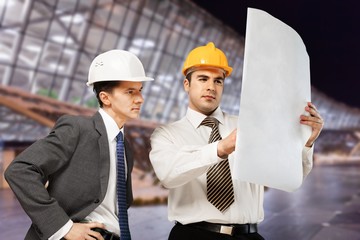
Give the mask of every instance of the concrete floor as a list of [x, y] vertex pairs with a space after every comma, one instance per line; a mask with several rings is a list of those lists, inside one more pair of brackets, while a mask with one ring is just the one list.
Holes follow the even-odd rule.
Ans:
[[[261, 234], [268, 240], [360, 240], [360, 165], [347, 165], [345, 166], [316, 166], [306, 180], [300, 189], [293, 193], [270, 189], [265, 194], [265, 219], [259, 226]], [[174, 223], [167, 221], [167, 210], [165, 205], [157, 206], [131, 207], [129, 214], [132, 235], [134, 240], [159, 240], [166, 239]], [[19, 240], [24, 239], [24, 235], [31, 222], [21, 208], [10, 190], [0, 190], [0, 240]]]

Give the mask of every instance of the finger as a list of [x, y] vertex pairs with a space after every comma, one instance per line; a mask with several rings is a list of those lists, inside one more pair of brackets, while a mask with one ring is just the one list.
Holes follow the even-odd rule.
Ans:
[[88, 229], [87, 234], [88, 237], [85, 239], [92, 239], [103, 240], [103, 238], [100, 232], [97, 230], [95, 229], [105, 229], [105, 228], [104, 224], [97, 222], [89, 222], [91, 223], [86, 223], [87, 227], [89, 227], [89, 231]]
[[105, 229], [106, 228], [104, 224], [103, 223], [95, 222], [91, 222], [86, 224], [91, 228], [100, 228]]
[[305, 117], [301, 119], [303, 120], [313, 122], [320, 123], [318, 124], [323, 124], [323, 119], [322, 119], [318, 117], [308, 116], [303, 116]]
[[315, 122], [313, 121], [301, 120], [300, 123], [312, 127], [312, 129], [316, 131], [320, 131], [322, 129], [323, 125], [323, 123]]
[[300, 121], [305, 121], [314, 122], [322, 124], [324, 123], [324, 121], [320, 116], [316, 116], [310, 115], [311, 116], [305, 115], [301, 115], [300, 117]]
[[100, 240], [104, 240], [104, 239], [100, 233], [96, 231], [91, 230], [89, 234], [89, 236], [90, 236], [94, 239]]
[[315, 105], [310, 102], [308, 102], [308, 107], [307, 105], [306, 110], [311, 114], [317, 116], [321, 118], [321, 117]]
[[308, 102], [308, 106], [316, 111], [317, 111], [317, 109], [315, 105], [311, 102]]
[[309, 107], [306, 107], [305, 109], [308, 113], [309, 111], [310, 116], [320, 118], [318, 119], [322, 119], [321, 115], [314, 109]]
[[[93, 237], [95, 236], [88, 235], [84, 237], [86, 238], [84, 239], [89, 240], [99, 240], [101, 239], [99, 238]], [[104, 240], [103, 237], [101, 240]]]

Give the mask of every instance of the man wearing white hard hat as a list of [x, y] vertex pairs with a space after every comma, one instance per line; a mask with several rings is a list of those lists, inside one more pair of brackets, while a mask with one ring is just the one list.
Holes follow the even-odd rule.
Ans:
[[99, 109], [92, 117], [72, 116], [67, 115], [59, 118], [49, 135], [33, 144], [16, 157], [5, 172], [6, 179], [25, 211], [31, 219], [32, 224], [24, 239], [28, 240], [37, 239], [95, 239], [102, 240], [131, 239], [128, 223], [127, 209], [132, 202], [131, 173], [133, 165], [133, 158], [131, 149], [124, 136], [124, 125], [127, 120], [137, 118], [144, 100], [141, 93], [143, 81], [150, 81], [154, 79], [146, 76], [141, 62], [134, 54], [121, 50], [110, 50], [99, 55], [92, 61], [89, 72], [87, 85], [92, 87], [100, 105]]

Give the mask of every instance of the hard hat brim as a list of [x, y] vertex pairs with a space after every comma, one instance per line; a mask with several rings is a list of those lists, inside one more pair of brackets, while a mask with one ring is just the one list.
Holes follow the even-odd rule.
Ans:
[[232, 68], [232, 67], [227, 66], [223, 66], [207, 64], [199, 64], [197, 65], [196, 65], [186, 68], [183, 69], [183, 75], [186, 76], [191, 72], [193, 72], [200, 69], [212, 68], [216, 68], [221, 69], [225, 72], [225, 77], [229, 77], [227, 76], [231, 75], [233, 69]]
[[155, 78], [147, 77], [133, 77], [135, 78], [123, 79], [104, 79], [92, 82], [89, 82], [89, 80], [86, 84], [87, 86], [91, 86], [95, 83], [97, 82], [114, 81], [123, 81], [134, 82], [153, 81], [154, 79]]

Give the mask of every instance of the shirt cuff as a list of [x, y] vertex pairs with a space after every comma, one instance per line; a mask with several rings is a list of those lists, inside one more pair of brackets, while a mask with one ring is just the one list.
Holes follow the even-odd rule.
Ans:
[[73, 221], [71, 220], [70, 219], [67, 223], [54, 234], [50, 237], [49, 236], [49, 240], [59, 240], [61, 239], [69, 232], [73, 225]]
[[313, 157], [314, 145], [311, 147], [307, 147], [305, 146], [302, 153], [303, 155], [303, 180], [309, 174], [313, 167]]
[[227, 159], [228, 159], [228, 156], [224, 158], [219, 157], [218, 154], [218, 148], [217, 148], [219, 141], [214, 141], [216, 142], [211, 143], [208, 145], [209, 149], [212, 149], [209, 152], [208, 160], [209, 159], [211, 159], [211, 163], [215, 164]]

